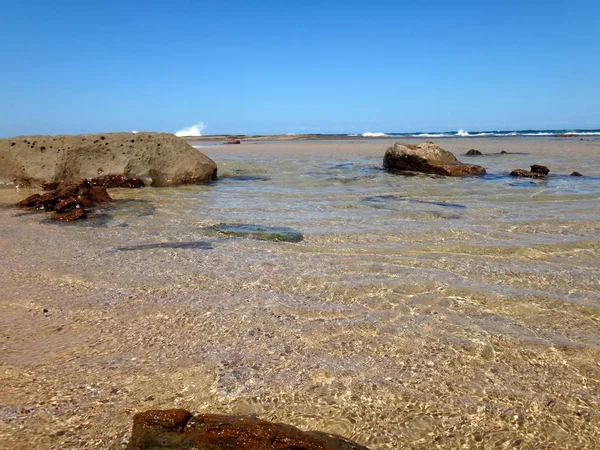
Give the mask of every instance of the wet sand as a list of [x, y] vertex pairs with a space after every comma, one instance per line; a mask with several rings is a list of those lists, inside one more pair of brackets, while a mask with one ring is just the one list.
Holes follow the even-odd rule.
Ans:
[[[20, 214], [9, 206], [32, 192], [0, 188], [0, 367], [0, 448], [122, 448], [127, 441], [133, 413], [148, 409], [182, 407], [197, 412], [254, 414], [262, 418], [343, 435], [375, 449], [420, 448], [598, 448], [600, 430], [600, 229], [597, 181], [589, 179], [576, 186], [572, 180], [537, 182], [494, 179], [519, 164], [548, 163], [553, 174], [577, 171], [600, 178], [600, 139], [471, 138], [433, 140], [466, 161], [484, 165], [492, 175], [488, 181], [398, 179], [372, 169], [380, 162], [389, 140], [257, 142], [201, 149], [217, 162], [223, 180], [214, 186], [112, 191], [111, 195], [125, 203], [106, 224], [68, 227], [44, 223], [39, 215]], [[208, 237], [201, 229], [218, 221], [246, 222], [253, 218], [302, 229], [305, 240], [294, 244]], [[522, 152], [518, 157], [491, 156], [468, 158], [459, 156], [474, 147], [485, 153]], [[242, 184], [235, 176], [264, 176], [265, 181]], [[331, 161], [331, 169], [315, 180], [309, 175]], [[207, 241], [213, 249], [176, 244]], [[411, 203], [393, 200], [392, 193], [404, 194]], [[220, 142], [202, 141], [199, 145], [210, 146]]]

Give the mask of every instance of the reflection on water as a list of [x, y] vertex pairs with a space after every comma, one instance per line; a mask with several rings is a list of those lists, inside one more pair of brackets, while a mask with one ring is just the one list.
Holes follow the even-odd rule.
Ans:
[[[522, 153], [484, 159], [489, 175], [466, 179], [395, 176], [380, 170], [382, 151], [328, 152], [326, 142], [321, 151], [240, 153], [219, 148], [210, 153], [225, 179], [207, 186], [110, 191], [119, 201], [109, 210], [106, 228], [40, 226], [32, 216], [1, 210], [6, 267], [2, 280], [12, 303], [2, 311], [1, 325], [9, 329], [2, 345], [4, 367], [0, 440], [77, 448], [81, 438], [108, 448], [127, 436], [131, 411], [154, 408], [185, 407], [195, 411], [244, 413], [344, 435], [376, 449], [419, 448], [567, 448], [595, 448], [600, 430], [600, 280], [599, 152], [573, 153], [526, 148]], [[290, 228], [303, 234], [304, 240], [293, 244], [262, 240], [217, 238], [208, 231], [216, 223]], [[583, 168], [592, 177], [553, 177], [543, 180], [514, 180], [508, 172], [538, 162], [549, 166], [557, 174]], [[44, 430], [49, 426], [66, 432], [55, 438]], [[42, 317], [42, 306], [51, 312]]]

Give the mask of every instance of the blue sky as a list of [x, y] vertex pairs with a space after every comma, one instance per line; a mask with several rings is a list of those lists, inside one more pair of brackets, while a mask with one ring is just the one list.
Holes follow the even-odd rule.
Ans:
[[391, 132], [543, 128], [600, 128], [600, 1], [428, 1], [418, 2], [383, 1], [144, 1], [57, 1], [0, 0], [3, 22], [0, 32], [0, 136], [142, 130], [173, 132], [200, 122], [207, 124], [203, 134], [236, 133], [334, 133]]

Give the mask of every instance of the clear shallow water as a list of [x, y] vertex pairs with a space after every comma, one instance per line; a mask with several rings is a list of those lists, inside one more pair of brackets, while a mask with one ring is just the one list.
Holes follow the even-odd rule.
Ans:
[[[442, 143], [458, 156], [474, 146], [489, 154], [504, 149], [527, 154], [459, 158], [487, 167], [487, 176], [464, 179], [395, 176], [380, 170], [386, 142], [328, 142], [255, 144], [203, 150], [219, 164], [220, 182], [207, 186], [111, 191], [118, 202], [95, 221], [70, 227], [39, 223], [39, 217], [2, 209], [5, 301], [2, 327], [11, 330], [3, 344], [6, 391], [3, 395], [3, 440], [24, 439], [19, 423], [38, 431], [29, 441], [61, 446], [80, 446], [82, 437], [113, 446], [126, 436], [130, 417], [122, 411], [181, 406], [197, 411], [250, 413], [304, 427], [339, 433], [374, 448], [489, 446], [562, 447], [569, 445], [594, 448], [599, 431], [600, 369], [600, 313], [599, 256], [600, 144], [593, 142], [526, 140], [473, 140]], [[220, 223], [289, 227], [303, 233], [303, 242], [293, 243], [238, 239], [207, 233], [207, 227]], [[554, 176], [542, 181], [508, 178], [509, 170], [545, 163], [555, 175], [578, 170], [590, 177]], [[41, 431], [50, 422], [74, 430], [53, 439]], [[1, 193], [6, 204], [25, 196], [11, 191]], [[36, 313], [45, 304], [51, 315]], [[25, 372], [32, 382], [21, 382]]]

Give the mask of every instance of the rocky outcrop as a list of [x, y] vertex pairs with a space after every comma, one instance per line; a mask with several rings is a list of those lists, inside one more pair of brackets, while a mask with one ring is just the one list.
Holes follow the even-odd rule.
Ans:
[[318, 432], [304, 432], [292, 426], [264, 421], [253, 417], [204, 414], [195, 416], [183, 409], [151, 410], [136, 414], [133, 419], [132, 435], [127, 450], [173, 449], [222, 450], [368, 450], [367, 448], [339, 436]]
[[474, 149], [470, 149], [465, 155], [468, 156], [477, 156], [482, 155], [482, 152], [478, 150]]
[[549, 174], [550, 171], [548, 167], [541, 165], [533, 164], [535, 165], [530, 166], [530, 171], [534, 173], [540, 174], [545, 176]]
[[50, 185], [46, 185], [46, 188], [51, 188], [51, 191], [43, 194], [35, 194], [16, 204], [18, 207], [43, 210], [49, 212], [55, 211], [51, 219], [63, 222], [69, 222], [88, 218], [88, 213], [86, 208], [96, 206], [100, 204], [106, 203], [112, 200], [105, 187], [99, 186], [92, 186], [89, 181], [85, 179], [67, 183], [59, 183], [58, 186]]
[[229, 140], [224, 143], [226, 144], [230, 144], [228, 145], [235, 144], [241, 144], [241, 141], [238, 139], [231, 139], [233, 140]]
[[509, 176], [517, 177], [540, 178], [546, 178], [550, 170], [546, 166], [538, 165], [532, 165], [530, 171], [522, 169], [516, 169], [511, 172]]
[[396, 143], [386, 151], [383, 162], [384, 167], [386, 170], [402, 174], [409, 174], [412, 172], [416, 172], [446, 176], [458, 176], [481, 175], [487, 173], [483, 167], [476, 165], [462, 163], [450, 152], [444, 150], [435, 144], [428, 142], [422, 144], [416, 145]]
[[92, 179], [105, 176], [124, 175], [129, 178], [139, 178], [145, 185], [162, 186], [207, 182], [216, 179], [217, 167], [212, 160], [184, 141], [171, 134], [157, 133], [108, 133], [104, 134], [67, 136], [24, 136], [8, 139], [0, 139], [0, 184], [14, 183], [32, 186], [40, 185], [45, 182], [68, 181], [84, 178]]
[[582, 174], [577, 171], [575, 171], [571, 173], [570, 176], [574, 176], [579, 177], [583, 176]]

